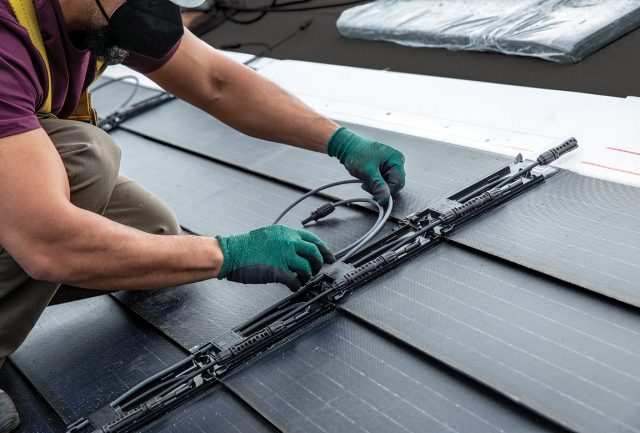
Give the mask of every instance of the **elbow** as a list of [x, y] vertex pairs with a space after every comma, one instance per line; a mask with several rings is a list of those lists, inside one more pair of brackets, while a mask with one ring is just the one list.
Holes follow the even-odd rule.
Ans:
[[68, 246], [55, 239], [48, 238], [22, 242], [14, 257], [17, 262], [28, 275], [35, 280], [59, 283], [72, 283], [70, 280], [75, 271], [70, 267], [73, 263]]
[[21, 265], [24, 271], [32, 278], [39, 281], [44, 281], [60, 283], [67, 282], [68, 280], [68, 272], [65, 272], [66, 267], [60, 261], [55, 254], [42, 251], [40, 251], [25, 259]]

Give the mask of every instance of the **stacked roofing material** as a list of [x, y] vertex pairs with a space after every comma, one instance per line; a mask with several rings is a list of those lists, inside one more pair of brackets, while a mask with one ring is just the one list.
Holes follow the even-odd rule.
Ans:
[[576, 63], [611, 42], [640, 26], [640, 0], [614, 0], [596, 1], [574, 0], [486, 0], [482, 1], [464, 0], [379, 0], [344, 11], [337, 23], [340, 34], [351, 38], [390, 41], [409, 46], [444, 48], [455, 50], [493, 51], [511, 55], [536, 57], [560, 63]]
[[[638, 213], [640, 190], [564, 171], [462, 230], [448, 242], [362, 289], [322, 323], [228, 378], [221, 387], [214, 388], [146, 428], [144, 432], [214, 431], [268, 431], [475, 432], [513, 431], [640, 432], [640, 317], [636, 290], [640, 287]], [[49, 308], [26, 343], [11, 359], [67, 424], [94, 411], [142, 379], [183, 357], [192, 346], [214, 339], [287, 294], [281, 286], [243, 286], [221, 281], [209, 281], [170, 290], [147, 293], [128, 293]], [[343, 169], [328, 157], [242, 136], [177, 100], [129, 122], [113, 135], [123, 149], [123, 171], [169, 202], [187, 229], [204, 234], [241, 232], [266, 224], [302, 191], [345, 177]], [[395, 217], [412, 213], [510, 163], [508, 157], [354, 125], [359, 132], [399, 147], [408, 158], [408, 184]], [[363, 209], [340, 209], [335, 219], [311, 227], [335, 249], [345, 245], [367, 229], [373, 215]], [[318, 198], [297, 208], [285, 224], [295, 225], [322, 201]], [[29, 431], [45, 431], [52, 422], [46, 420]], [[334, 194], [345, 198], [353, 191], [344, 188]]]

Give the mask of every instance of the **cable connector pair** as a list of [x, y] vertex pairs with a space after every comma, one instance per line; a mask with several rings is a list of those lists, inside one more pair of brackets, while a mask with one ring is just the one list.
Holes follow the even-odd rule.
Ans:
[[301, 221], [301, 223], [303, 226], [313, 221], [317, 221], [333, 213], [335, 209], [335, 205], [332, 203], [326, 203], [311, 213], [310, 216]]

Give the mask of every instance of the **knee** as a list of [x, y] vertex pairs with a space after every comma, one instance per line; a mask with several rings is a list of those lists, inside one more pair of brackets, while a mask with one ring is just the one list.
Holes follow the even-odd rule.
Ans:
[[74, 126], [73, 144], [67, 145], [61, 154], [68, 174], [71, 191], [71, 200], [78, 206], [94, 212], [101, 213], [107, 204], [117, 181], [120, 167], [121, 153], [120, 148], [110, 136], [99, 128], [86, 124], [73, 122], [79, 124]]
[[153, 220], [150, 225], [150, 232], [154, 234], [165, 235], [179, 235], [182, 231], [176, 215], [167, 206], [163, 206], [162, 209], [157, 210], [154, 215]]
[[121, 151], [119, 147], [112, 137], [99, 128], [82, 122], [75, 133], [77, 146], [73, 151], [81, 162], [82, 169], [78, 171], [77, 176], [81, 177], [98, 176], [106, 182], [113, 184], [112, 189], [116, 182], [119, 173], [121, 157]]
[[129, 179], [121, 174], [120, 180], [114, 189], [104, 216], [119, 223], [151, 234], [172, 235], [177, 235], [181, 233], [181, 229], [177, 217], [166, 203], [136, 182]]

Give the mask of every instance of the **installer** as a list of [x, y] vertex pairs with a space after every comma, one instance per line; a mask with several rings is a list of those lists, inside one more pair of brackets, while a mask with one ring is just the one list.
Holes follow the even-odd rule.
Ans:
[[[245, 66], [233, 62], [183, 28], [179, 6], [194, 6], [202, 0], [163, 1], [149, 0], [3, 0], [0, 5], [0, 363], [22, 343], [61, 284], [97, 290], [135, 290], [165, 288], [217, 277], [243, 283], [283, 283], [295, 291], [326, 263], [335, 260], [323, 241], [309, 232], [281, 226], [271, 226], [235, 236], [215, 237], [179, 236], [180, 227], [172, 211], [152, 193], [119, 173], [120, 151], [113, 139], [96, 126], [96, 116], [86, 89], [107, 65], [123, 63], [148, 76], [166, 90], [248, 135], [335, 156], [383, 206], [404, 184], [404, 157], [398, 150], [358, 135], [311, 110], [300, 101]], [[20, 421], [10, 397], [0, 390], [0, 433], [12, 431]]]

